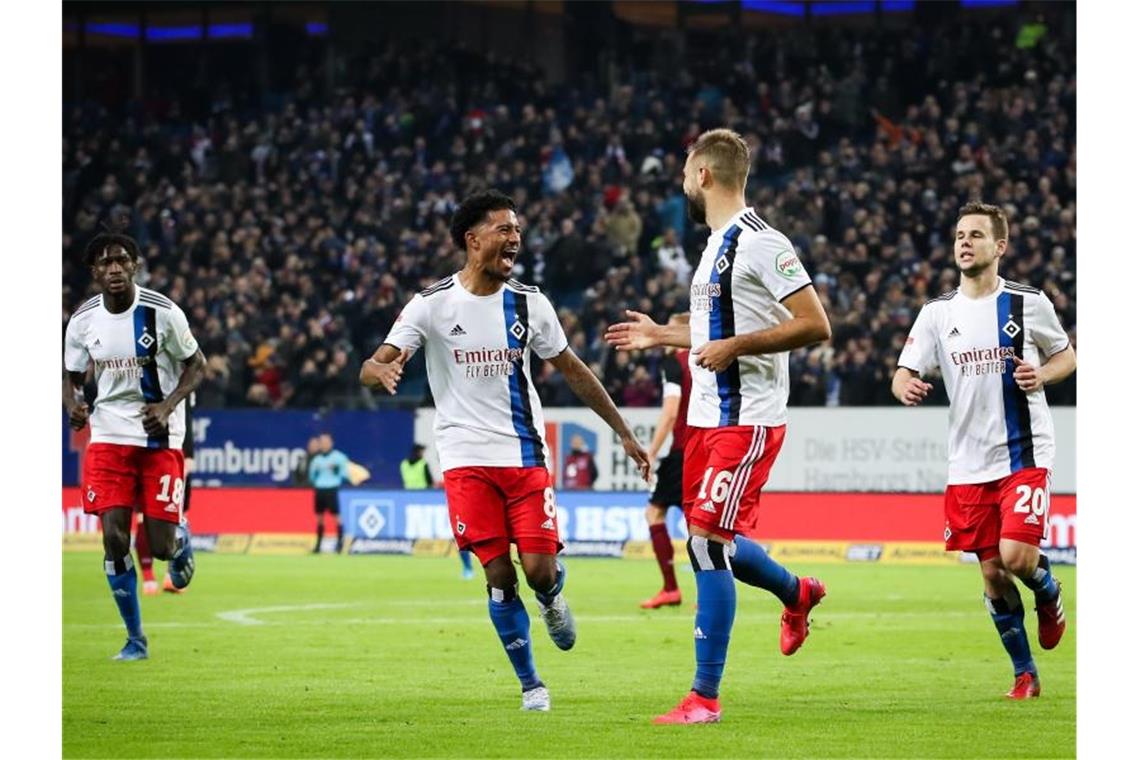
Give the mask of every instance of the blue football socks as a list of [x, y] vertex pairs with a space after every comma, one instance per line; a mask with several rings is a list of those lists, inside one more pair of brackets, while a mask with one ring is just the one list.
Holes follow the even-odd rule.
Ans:
[[799, 595], [799, 578], [771, 558], [759, 544], [743, 536], [737, 535], [734, 540], [735, 550], [732, 556], [731, 569], [735, 578], [747, 584], [767, 590], [779, 598], [786, 607], [793, 607], [797, 604]]
[[524, 691], [543, 685], [537, 674], [533, 658], [530, 636], [530, 620], [522, 601], [518, 596], [517, 585], [511, 589], [499, 589], [488, 586], [488, 607], [491, 620]]
[[1039, 556], [1038, 565], [1031, 577], [1021, 581], [1034, 593], [1037, 604], [1054, 601], [1059, 593], [1059, 587], [1051, 572], [1049, 559], [1043, 554]]
[[130, 638], [142, 638], [141, 615], [137, 591], [137, 574], [131, 554], [127, 554], [122, 558], [114, 560], [105, 559], [104, 568], [113, 597]]
[[538, 592], [536, 589], [536, 598], [545, 606], [549, 606], [554, 599], [562, 590], [564, 586], [566, 574], [565, 568], [560, 561], [556, 561], [556, 579], [553, 587], [545, 592]]
[[984, 594], [985, 602], [1001, 638], [1002, 643], [1010, 657], [1013, 665], [1015, 676], [1027, 672], [1036, 674], [1037, 670], [1030, 651], [1030, 647], [1024, 624], [1024, 609], [1016, 586], [1011, 586], [1004, 598], [992, 599]]
[[692, 689], [702, 696], [710, 699], [718, 697], [736, 606], [736, 591], [729, 556], [730, 546], [698, 536], [691, 536], [688, 541], [688, 549], [695, 574], [698, 606], [694, 631], [696, 670]]

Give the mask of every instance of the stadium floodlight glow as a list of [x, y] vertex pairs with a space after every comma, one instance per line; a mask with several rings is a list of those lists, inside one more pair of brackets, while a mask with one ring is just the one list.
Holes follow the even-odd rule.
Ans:
[[306, 22], [305, 27], [306, 31], [309, 36], [324, 36], [328, 34], [328, 24], [324, 22]]
[[201, 25], [190, 25], [188, 26], [147, 26], [146, 31], [146, 40], [151, 41], [192, 40], [202, 40], [203, 32]]
[[792, 2], [781, 0], [742, 0], [741, 6], [745, 10], [791, 16], [806, 17], [806, 2]]
[[825, 1], [811, 3], [811, 11], [813, 16], [871, 14], [875, 12], [875, 0], [837, 0], [833, 2]]
[[910, 12], [914, 10], [916, 5], [915, 0], [881, 0], [880, 5], [881, 10], [886, 13], [895, 12]]
[[253, 23], [239, 23], [210, 24], [207, 29], [207, 36], [211, 39], [250, 38], [253, 36]]
[[139, 35], [139, 25], [131, 23], [104, 23], [90, 22], [86, 24], [86, 32], [89, 34], [137, 39]]

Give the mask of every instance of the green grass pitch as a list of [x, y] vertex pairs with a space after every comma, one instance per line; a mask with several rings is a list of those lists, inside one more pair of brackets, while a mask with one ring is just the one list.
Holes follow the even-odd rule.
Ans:
[[550, 643], [531, 594], [526, 595], [538, 668], [552, 695], [551, 713], [521, 713], [517, 681], [487, 619], [483, 583], [461, 581], [456, 558], [199, 555], [197, 577], [185, 596], [141, 597], [151, 660], [129, 664], [110, 661], [125, 638], [96, 553], [65, 553], [63, 600], [63, 749], [65, 757], [876, 757], [1071, 757], [1075, 755], [1075, 572], [1061, 567], [1070, 629], [1056, 651], [1040, 653], [1030, 593], [1023, 589], [1029, 632], [1042, 679], [1043, 696], [1029, 703], [1011, 703], [1002, 696], [1012, 681], [1010, 666], [982, 603], [980, 574], [971, 566], [802, 565], [791, 569], [824, 578], [829, 594], [813, 616], [812, 634], [798, 654], [786, 659], [778, 651], [779, 604], [766, 593], [738, 584], [738, 610], [722, 692], [723, 719], [719, 725], [660, 727], [649, 723], [685, 695], [693, 672], [693, 576], [679, 566], [685, 601], [681, 607], [645, 613], [636, 603], [657, 589], [657, 567], [650, 561], [568, 559], [567, 598], [578, 619], [579, 643], [568, 653]]

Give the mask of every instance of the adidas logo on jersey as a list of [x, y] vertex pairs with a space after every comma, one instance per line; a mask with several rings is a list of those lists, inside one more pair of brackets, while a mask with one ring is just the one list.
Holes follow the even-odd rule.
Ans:
[[461, 336], [466, 335], [466, 333], [461, 326], [457, 323], [452, 329], [449, 333], [450, 336]]
[[101, 342], [99, 338], [96, 338], [93, 344], [92, 345], [93, 348], [97, 347], [101, 347]]
[[542, 529], [553, 530], [555, 529], [554, 523], [552, 518], [548, 518], [542, 523], [541, 527]]
[[950, 338], [959, 337], [960, 333], [957, 327], [953, 327], [949, 333], [948, 333], [947, 337]]

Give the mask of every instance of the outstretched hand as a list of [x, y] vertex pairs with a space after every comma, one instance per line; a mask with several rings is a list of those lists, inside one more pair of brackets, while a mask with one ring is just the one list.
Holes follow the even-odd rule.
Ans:
[[609, 345], [620, 350], [637, 350], [651, 348], [657, 345], [655, 332], [660, 326], [646, 314], [631, 310], [626, 310], [625, 314], [631, 320], [608, 326], [604, 338]]
[[372, 389], [385, 389], [392, 395], [396, 395], [398, 384], [402, 378], [404, 367], [411, 354], [410, 349], [403, 349], [399, 355], [390, 362], [385, 363], [376, 361], [370, 358], [365, 361], [361, 369], [360, 380], [365, 387]]

